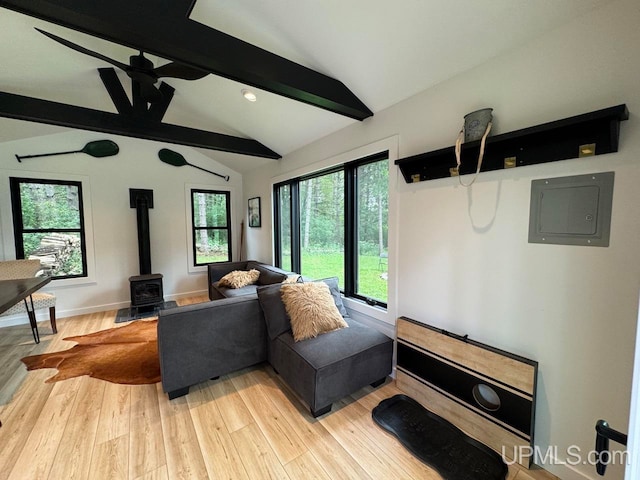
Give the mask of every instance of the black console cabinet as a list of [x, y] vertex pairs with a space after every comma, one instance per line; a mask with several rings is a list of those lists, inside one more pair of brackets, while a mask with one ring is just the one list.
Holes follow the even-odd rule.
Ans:
[[[629, 114], [626, 104], [604, 109], [487, 138], [481, 172], [543, 163], [614, 152], [618, 151], [619, 127], [620, 121], [628, 120]], [[399, 167], [407, 183], [450, 177], [452, 168], [456, 167], [456, 162], [454, 146], [444, 148], [394, 161]], [[480, 144], [479, 140], [462, 144], [460, 174], [467, 174], [476, 172]]]

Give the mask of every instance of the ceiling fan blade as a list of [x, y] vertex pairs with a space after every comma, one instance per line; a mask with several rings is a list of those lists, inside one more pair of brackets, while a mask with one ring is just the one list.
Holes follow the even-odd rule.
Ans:
[[42, 30], [38, 28], [34, 27], [37, 31], [57, 42], [72, 49], [84, 54], [104, 61], [125, 71], [129, 68], [129, 65], [122, 63], [98, 53], [87, 49], [83, 47], [57, 36], [48, 32]]
[[197, 80], [207, 76], [209, 72], [183, 64], [175, 62], [171, 62], [154, 69], [154, 73], [159, 77], [169, 77], [190, 80]]
[[138, 82], [140, 87], [140, 93], [142, 97], [145, 101], [149, 103], [153, 103], [157, 102], [162, 99], [162, 94], [152, 83], [146, 82]]

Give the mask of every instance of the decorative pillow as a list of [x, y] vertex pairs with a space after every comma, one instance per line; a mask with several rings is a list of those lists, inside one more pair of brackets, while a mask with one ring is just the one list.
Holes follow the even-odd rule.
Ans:
[[299, 341], [315, 337], [321, 334], [343, 328], [348, 328], [348, 324], [344, 320], [335, 304], [328, 285], [323, 282], [284, 284], [281, 288], [282, 300], [290, 320], [294, 341]]
[[255, 284], [260, 276], [260, 271], [253, 269], [248, 271], [235, 270], [227, 274], [220, 279], [218, 286], [236, 289], [249, 285]]

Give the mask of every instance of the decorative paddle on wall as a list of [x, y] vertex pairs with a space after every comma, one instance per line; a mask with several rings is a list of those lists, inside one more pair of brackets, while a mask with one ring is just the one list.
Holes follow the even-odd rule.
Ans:
[[229, 181], [230, 176], [216, 173], [198, 166], [191, 164], [180, 154], [171, 150], [167, 149], [161, 149], [158, 154], [160, 160], [168, 164], [175, 166], [183, 166], [188, 165], [198, 169], [217, 176], [224, 179], [225, 181]]
[[118, 145], [112, 141], [108, 140], [99, 140], [87, 143], [83, 148], [79, 150], [32, 155], [20, 156], [16, 154], [15, 156], [20, 163], [22, 159], [68, 154], [75, 153], [85, 153], [94, 157], [99, 158], [116, 155], [119, 151]]

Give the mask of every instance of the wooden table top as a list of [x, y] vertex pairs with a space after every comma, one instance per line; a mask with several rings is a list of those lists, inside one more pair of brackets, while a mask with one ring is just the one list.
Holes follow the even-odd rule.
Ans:
[[38, 290], [51, 281], [51, 276], [40, 276], [42, 277], [37, 277], [22, 279], [4, 280], [0, 280], [0, 313], [4, 312], [20, 301]]

